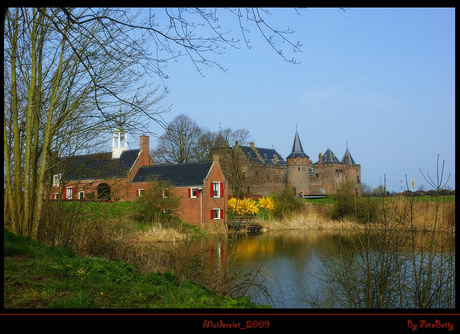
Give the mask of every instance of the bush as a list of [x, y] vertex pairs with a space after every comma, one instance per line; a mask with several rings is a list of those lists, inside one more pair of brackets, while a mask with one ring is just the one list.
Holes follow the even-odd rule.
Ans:
[[179, 209], [180, 203], [179, 199], [175, 197], [174, 192], [170, 190], [172, 187], [170, 183], [166, 181], [154, 180], [148, 183], [148, 188], [143, 192], [142, 196], [139, 196], [137, 200], [138, 206], [138, 211], [137, 219], [149, 224], [162, 224], [162, 225], [174, 223], [178, 219], [171, 215]]
[[282, 192], [273, 195], [273, 199], [276, 204], [273, 213], [275, 218], [279, 218], [288, 217], [292, 215], [292, 213], [299, 211], [303, 208], [303, 204], [297, 200], [293, 190], [291, 187], [287, 186]]
[[378, 218], [378, 202], [370, 198], [357, 198], [354, 193], [354, 185], [350, 182], [346, 182], [337, 190], [333, 197], [336, 201], [333, 206], [331, 212], [331, 218], [335, 220], [342, 219], [356, 219], [357, 222], [365, 223], [366, 222], [375, 222]]

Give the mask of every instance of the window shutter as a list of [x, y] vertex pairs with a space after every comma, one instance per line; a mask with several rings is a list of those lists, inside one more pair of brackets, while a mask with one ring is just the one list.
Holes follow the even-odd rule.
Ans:
[[214, 210], [211, 209], [210, 212], [211, 220], [215, 219], [214, 218]]
[[214, 184], [212, 181], [210, 184], [210, 196], [212, 199], [214, 190], [213, 188]]
[[224, 197], [224, 184], [222, 181], [220, 184], [220, 197]]
[[192, 194], [192, 190], [190, 187], [188, 190], [188, 198], [191, 198]]
[[220, 213], [219, 211], [220, 217], [218, 218], [223, 219], [224, 217], [224, 210], [222, 209], [220, 209]]
[[200, 192], [197, 187], [196, 193], [196, 197], [199, 198], [199, 194]]

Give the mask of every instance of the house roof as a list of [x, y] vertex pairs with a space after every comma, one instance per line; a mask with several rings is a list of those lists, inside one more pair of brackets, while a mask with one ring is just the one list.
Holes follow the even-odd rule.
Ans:
[[309, 157], [304, 151], [296, 128], [296, 131], [293, 145], [291, 153], [286, 157], [289, 158], [304, 157], [309, 158]]
[[256, 147], [248, 146], [239, 146], [242, 151], [247, 158], [248, 156], [250, 163], [260, 163], [272, 165], [277, 164], [282, 165], [287, 163], [278, 152], [274, 149]]
[[349, 157], [350, 166], [351, 165], [356, 165], [356, 164], [350, 153], [348, 149], [348, 146], [341, 161], [343, 163], [345, 163], [345, 156], [348, 155]]
[[131, 169], [139, 154], [140, 150], [138, 149], [123, 151], [119, 159], [112, 159], [112, 152], [90, 154], [61, 158], [59, 160], [59, 167], [60, 173], [64, 174], [63, 177], [68, 181], [91, 179], [126, 178], [126, 172]]
[[141, 166], [138, 170], [132, 181], [133, 182], [147, 182], [156, 177], [161, 180], [169, 181], [175, 186], [198, 186], [203, 185], [205, 177], [206, 178], [213, 163], [211, 161], [206, 163], [199, 163], [183, 164], [167, 165]]

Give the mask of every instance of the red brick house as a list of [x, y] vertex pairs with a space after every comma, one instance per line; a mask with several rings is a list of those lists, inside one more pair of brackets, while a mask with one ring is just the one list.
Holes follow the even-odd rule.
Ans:
[[149, 188], [149, 180], [155, 178], [169, 181], [174, 188], [169, 190], [180, 200], [180, 210], [173, 213], [186, 222], [204, 229], [210, 229], [216, 226], [223, 227], [227, 217], [227, 211], [228, 186], [216, 156], [213, 162], [175, 165], [154, 165], [149, 153], [149, 136], [140, 136], [140, 149], [128, 150], [127, 139], [127, 134], [120, 130], [113, 132], [112, 152], [89, 154], [62, 158], [58, 158], [57, 168], [54, 172], [49, 197], [51, 199], [79, 200], [88, 199], [95, 199], [112, 202], [117, 201], [133, 201]]
[[197, 163], [174, 165], [161, 165], [140, 167], [129, 185], [129, 194], [139, 196], [150, 186], [148, 180], [156, 177], [161, 180], [166, 180], [170, 182], [174, 188], [170, 190], [176, 198], [180, 199], [180, 210], [175, 214], [180, 218], [186, 222], [208, 230], [216, 227], [219, 228], [223, 227], [227, 219], [227, 208], [228, 186], [217, 158], [213, 162]]

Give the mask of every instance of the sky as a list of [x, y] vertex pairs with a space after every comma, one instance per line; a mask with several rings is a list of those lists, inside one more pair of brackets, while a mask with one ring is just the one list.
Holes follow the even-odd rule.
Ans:
[[[296, 30], [290, 38], [303, 44], [301, 53], [293, 53], [288, 45], [281, 45], [288, 57], [295, 57], [299, 64], [291, 64], [282, 59], [253, 28], [250, 35], [252, 48], [248, 50], [242, 43], [240, 49], [228, 48], [222, 56], [209, 55], [228, 70], [223, 71], [216, 67], [203, 67], [201, 75], [187, 58], [169, 64], [165, 71], [169, 78], [163, 81], [170, 91], [162, 103], [172, 108], [162, 117], [168, 123], [181, 114], [189, 115], [199, 126], [216, 131], [220, 128], [247, 129], [257, 147], [275, 148], [284, 159], [290, 153], [297, 128], [304, 150], [314, 162], [318, 161], [318, 152], [324, 153], [329, 147], [341, 160], [347, 145], [355, 162], [361, 165], [362, 181], [374, 188], [386, 182], [387, 190], [399, 192], [401, 179], [413, 180], [417, 190], [422, 184], [425, 190], [432, 189], [421, 175], [419, 169], [436, 179], [436, 159], [445, 160], [444, 180], [451, 174], [448, 186], [455, 190], [455, 9], [451, 8], [351, 8], [344, 11], [337, 8], [316, 8], [300, 10], [300, 16], [292, 9], [272, 8], [269, 21], [272, 26]], [[233, 24], [230, 15], [222, 14], [219, 19], [222, 25], [229, 28], [238, 39], [242, 35]], [[164, 132], [157, 124], [152, 124], [151, 131], [160, 135]], [[156, 137], [150, 137], [150, 148], [156, 147]]]

